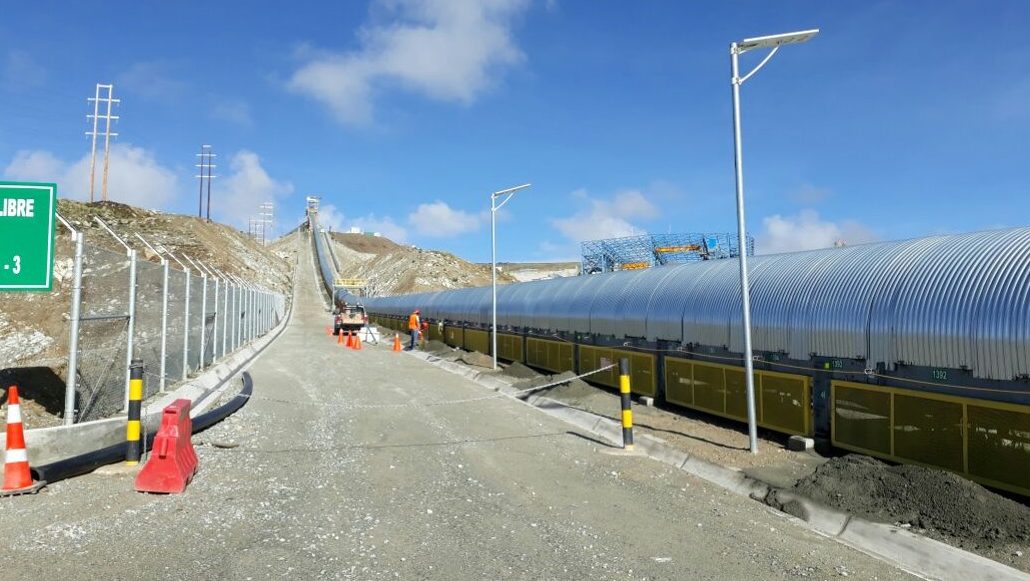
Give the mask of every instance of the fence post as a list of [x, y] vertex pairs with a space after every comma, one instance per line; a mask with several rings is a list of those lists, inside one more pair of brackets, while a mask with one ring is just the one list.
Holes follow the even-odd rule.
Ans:
[[169, 275], [169, 264], [168, 260], [161, 256], [161, 260], [163, 269], [163, 286], [162, 307], [160, 361], [160, 368], [159, 389], [162, 394], [166, 391], [167, 327], [168, 307]]
[[229, 302], [229, 294], [231, 290], [228, 281], [224, 279], [224, 274], [223, 277], [223, 311], [222, 315], [223, 319], [222, 330], [221, 355], [224, 359], [226, 355], [226, 340], [229, 334], [228, 322]]
[[620, 359], [619, 367], [620, 371], [619, 386], [620, 392], [623, 434], [623, 448], [626, 450], [634, 450], [632, 426], [631, 391], [629, 359], [624, 357]]
[[201, 272], [202, 292], [202, 299], [200, 323], [200, 356], [198, 369], [203, 369], [205, 365], [206, 345], [206, 329], [207, 289], [207, 277], [206, 273]]
[[186, 275], [184, 317], [184, 328], [182, 376], [182, 380], [188, 379], [188, 358], [189, 336], [189, 319], [191, 272], [189, 269], [184, 267]]
[[73, 425], [75, 420], [75, 394], [77, 378], [77, 360], [82, 282], [82, 272], [84, 233], [73, 230], [73, 238], [75, 243], [73, 275], [72, 303], [71, 308], [71, 325], [69, 341], [69, 355], [64, 408], [64, 425]]
[[130, 398], [131, 380], [131, 367], [134, 355], [134, 338], [137, 272], [137, 253], [135, 249], [130, 249], [128, 253], [130, 264], [128, 318], [127, 343], [125, 385], [124, 409], [128, 410]]
[[212, 363], [218, 358], [217, 355], [218, 335], [219, 327], [218, 325], [219, 305], [218, 301], [219, 297], [219, 279], [215, 276], [213, 276], [214, 286], [214, 294], [213, 307], [214, 305], [213, 319], [212, 352]]

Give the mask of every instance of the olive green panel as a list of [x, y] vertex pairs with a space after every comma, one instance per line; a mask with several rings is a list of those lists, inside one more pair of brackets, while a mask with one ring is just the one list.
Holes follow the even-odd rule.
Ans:
[[962, 430], [963, 409], [960, 403], [899, 394], [894, 393], [894, 456], [959, 472], [963, 471]]
[[795, 377], [768, 374], [759, 372], [760, 384], [760, 423], [773, 429], [795, 434], [808, 435], [810, 431], [808, 419], [810, 412], [810, 393], [807, 378], [799, 376]]
[[526, 363], [532, 366], [558, 373], [573, 370], [573, 343], [546, 340], [531, 337], [526, 339]]
[[442, 341], [444, 336], [443, 328], [444, 328], [443, 324], [439, 323], [430, 323], [428, 335], [430, 340], [438, 341]]
[[686, 406], [693, 406], [692, 371], [692, 364], [688, 361], [665, 357], [665, 397], [668, 402]]
[[482, 330], [465, 329], [464, 334], [464, 349], [490, 355], [490, 333]]
[[833, 381], [833, 393], [832, 444], [876, 452], [886, 455], [891, 455], [891, 394], [843, 385]]
[[995, 409], [969, 404], [967, 408], [968, 434], [968, 470], [971, 475], [1007, 484], [1023, 490], [1025, 494], [1030, 493], [1030, 407], [1025, 411]]
[[521, 336], [501, 333], [499, 333], [497, 338], [498, 346], [498, 357], [505, 360], [523, 362], [523, 340]]
[[[618, 364], [619, 360], [623, 357], [629, 358], [631, 391], [636, 394], [653, 397], [656, 393], [655, 356], [651, 354], [620, 350], [612, 350], [612, 363]], [[618, 386], [619, 368], [612, 368], [613, 378], [616, 387]]]
[[[613, 357], [613, 351], [609, 348], [586, 346], [580, 345], [579, 350], [579, 366], [578, 373], [583, 374], [618, 363]], [[618, 372], [617, 367], [589, 375], [585, 379], [590, 382], [616, 388], [618, 387]]]
[[725, 392], [724, 369], [719, 367], [693, 363], [693, 394], [695, 407], [720, 414], [724, 414], [725, 406]]
[[743, 369], [727, 368], [725, 371], [725, 379], [726, 391], [725, 414], [733, 418], [747, 421], [747, 388], [745, 380], [745, 374]]
[[452, 347], [462, 347], [464, 343], [464, 328], [459, 326], [445, 325], [444, 334], [444, 340], [446, 344]]

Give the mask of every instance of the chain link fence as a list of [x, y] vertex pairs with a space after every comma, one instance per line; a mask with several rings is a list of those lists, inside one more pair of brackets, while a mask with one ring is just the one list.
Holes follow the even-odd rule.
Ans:
[[103, 419], [125, 413], [128, 399], [128, 368], [132, 359], [141, 359], [144, 364], [144, 399], [152, 398], [197, 374], [273, 328], [285, 315], [286, 297], [221, 273], [198, 263], [189, 271], [168, 252], [163, 251], [172, 261], [160, 263], [144, 259], [135, 252], [114, 252], [91, 243], [79, 232], [77, 242], [82, 248], [80, 276], [71, 283], [82, 288], [76, 310], [74, 297], [68, 324], [69, 349], [65, 424]]

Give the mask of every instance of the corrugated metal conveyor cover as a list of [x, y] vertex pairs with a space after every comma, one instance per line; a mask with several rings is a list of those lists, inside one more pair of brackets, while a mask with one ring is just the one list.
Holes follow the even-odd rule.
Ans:
[[469, 289], [474, 291], [471, 306], [472, 310], [469, 319], [472, 323], [477, 323], [481, 325], [488, 326], [492, 324], [492, 291], [490, 287]]
[[1020, 229], [1013, 244], [993, 266], [1003, 272], [989, 278], [981, 291], [974, 320], [974, 335], [976, 343], [976, 373], [997, 379], [1007, 379], [1023, 374], [1030, 374], [1030, 239], [1030, 229]]
[[590, 322], [590, 332], [597, 334], [614, 336], [618, 338], [627, 337], [642, 337], [646, 326], [645, 313], [641, 312], [638, 321], [624, 322], [620, 308], [629, 295], [649, 295], [652, 288], [641, 282], [660, 278], [654, 268], [627, 272], [618, 277], [613, 278], [611, 283], [604, 287], [604, 291], [596, 296], [591, 309]]
[[[709, 261], [711, 270], [705, 278], [694, 285], [683, 313], [683, 338], [684, 342], [716, 346], [729, 346], [731, 338], [730, 329], [731, 323], [741, 327], [739, 265], [735, 260]], [[760, 263], [760, 257], [756, 257], [754, 261]], [[748, 264], [753, 274], [756, 270]]]
[[807, 359], [810, 353], [825, 356], [865, 359], [868, 354], [867, 329], [870, 309], [877, 294], [894, 274], [887, 268], [897, 251], [891, 244], [878, 243], [835, 249], [827, 254], [833, 259], [821, 267], [810, 281], [811, 288], [808, 296], [807, 314], [799, 319], [804, 325], [804, 332], [794, 333], [788, 351], [793, 358]]
[[937, 367], [976, 367], [973, 333], [973, 308], [980, 299], [980, 293], [984, 283], [999, 275], [997, 261], [1017, 235], [1012, 230], [988, 233], [976, 233], [950, 237], [947, 241], [935, 245], [913, 262], [902, 276], [902, 283], [898, 286], [893, 303], [894, 333], [892, 338], [895, 350], [890, 360]]
[[[818, 267], [819, 263], [828, 259], [828, 252], [810, 251], [761, 257], [762, 265], [751, 279], [752, 340], [754, 349], [773, 352], [786, 351], [795, 325], [802, 323], [793, 319], [798, 310], [798, 304], [807, 298], [806, 283], [813, 269]], [[741, 337], [741, 350], [744, 343]]]
[[620, 333], [615, 334], [619, 336], [638, 337], [645, 338], [649, 336], [648, 329], [648, 318], [651, 299], [657, 291], [676, 271], [676, 266], [670, 265], [653, 268], [645, 272], [649, 276], [638, 279], [634, 282], [635, 289], [631, 292], [624, 292], [616, 306], [617, 327], [624, 330]]
[[525, 326], [536, 329], [545, 330], [554, 330], [558, 329], [557, 321], [559, 317], [564, 317], [565, 313], [559, 310], [563, 302], [561, 298], [582, 283], [583, 276], [563, 278], [541, 281], [540, 289], [536, 294]]
[[590, 323], [592, 314], [596, 309], [598, 313], [611, 310], [614, 299], [613, 294], [618, 292], [629, 278], [637, 273], [630, 271], [621, 271], [591, 276], [601, 277], [599, 284], [592, 285], [577, 297], [577, 303], [573, 305], [573, 310], [570, 314], [572, 331], [587, 333], [591, 332]]
[[684, 341], [684, 311], [692, 300], [694, 289], [712, 273], [716, 266], [715, 260], [690, 264], [668, 266], [669, 275], [659, 282], [649, 301], [647, 313], [647, 339], [652, 340]]
[[553, 328], [567, 331], [588, 332], [589, 324], [589, 313], [590, 301], [596, 289], [606, 283], [614, 273], [604, 273], [576, 277], [576, 284], [571, 286], [567, 289], [563, 288], [561, 293], [554, 296], [554, 309]]

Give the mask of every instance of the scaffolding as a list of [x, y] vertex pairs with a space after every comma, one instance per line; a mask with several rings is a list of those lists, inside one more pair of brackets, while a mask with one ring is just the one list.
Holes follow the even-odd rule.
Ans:
[[[651, 234], [581, 242], [581, 273], [588, 274], [621, 270], [635, 270], [670, 264], [739, 257], [739, 246], [736, 234], [720, 233], [682, 233], [678, 234]], [[747, 255], [754, 255], [754, 238], [747, 236]]]

